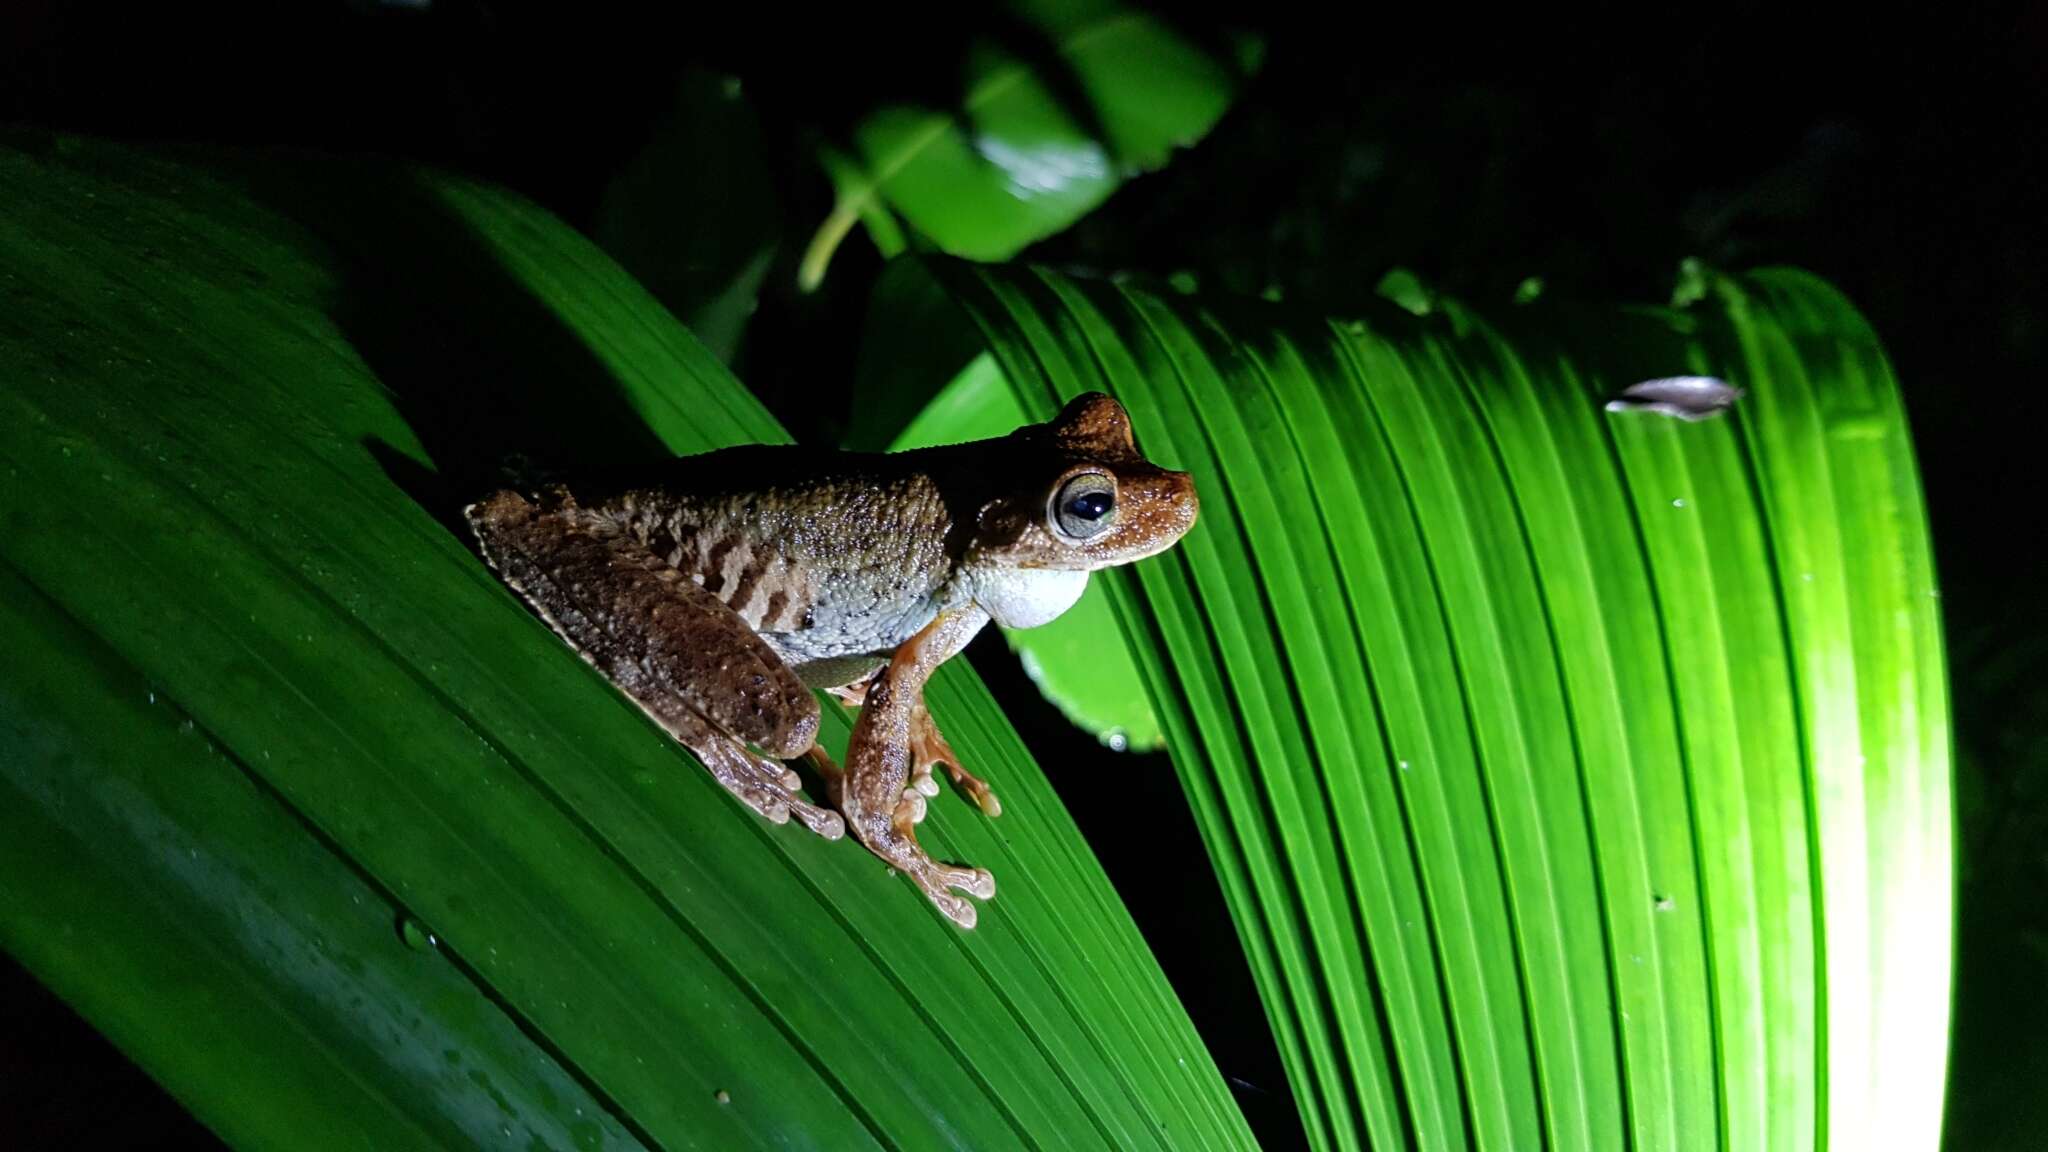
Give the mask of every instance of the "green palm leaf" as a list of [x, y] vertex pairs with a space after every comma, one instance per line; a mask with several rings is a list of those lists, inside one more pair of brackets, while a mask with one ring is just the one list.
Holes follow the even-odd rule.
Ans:
[[[1899, 398], [1875, 338], [1847, 302], [1810, 276], [1782, 270], [1723, 280], [1691, 311], [1522, 308], [1495, 324], [1457, 306], [1333, 323], [1031, 272], [945, 269], [1029, 412], [1098, 387], [1124, 399], [1150, 455], [1197, 474], [1204, 520], [1168, 560], [1106, 581], [1237, 921], [1312, 1140], [1318, 1148], [1923, 1148], [1939, 1138], [1950, 959], [1950, 778], [1943, 658], [1923, 511]], [[1696, 423], [1602, 404], [1643, 379], [1712, 372], [1748, 390], [1730, 413]], [[945, 429], [943, 393], [916, 435], [957, 440], [973, 420]]]
[[860, 848], [755, 819], [522, 609], [441, 518], [465, 447], [507, 448], [519, 427], [581, 452], [688, 451], [782, 435], [755, 401], [614, 264], [542, 211], [501, 191], [427, 174], [331, 164], [190, 166], [100, 145], [34, 138], [0, 152], [0, 285], [0, 469], [0, 942], [237, 1147], [1248, 1148], [1248, 1132], [1182, 1010], [1059, 803], [971, 672], [955, 665], [934, 684], [933, 710], [1008, 801], [1000, 822], [946, 799], [926, 826], [934, 853], [990, 866], [1003, 885], [976, 932], [959, 933]]

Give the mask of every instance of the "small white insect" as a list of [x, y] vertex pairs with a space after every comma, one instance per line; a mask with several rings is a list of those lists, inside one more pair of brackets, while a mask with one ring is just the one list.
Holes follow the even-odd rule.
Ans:
[[1677, 376], [1642, 381], [1624, 390], [1620, 397], [1609, 401], [1604, 408], [1610, 412], [1633, 411], [1650, 412], [1692, 422], [1708, 419], [1728, 408], [1743, 394], [1743, 390], [1715, 377], [1699, 376]]

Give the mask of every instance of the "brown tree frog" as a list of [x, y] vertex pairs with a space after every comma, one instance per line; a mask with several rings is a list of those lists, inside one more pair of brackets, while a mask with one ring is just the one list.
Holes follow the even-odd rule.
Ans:
[[[989, 900], [995, 881], [986, 869], [934, 862], [914, 839], [938, 765], [991, 817], [1001, 812], [992, 790], [960, 764], [923, 705], [927, 678], [991, 620], [1020, 629], [1051, 621], [1079, 599], [1090, 571], [1150, 557], [1177, 542], [1195, 522], [1198, 503], [1190, 475], [1153, 466], [1136, 448], [1127, 411], [1106, 394], [1073, 399], [1056, 419], [994, 440], [890, 454], [834, 454], [787, 446], [740, 447], [671, 460], [638, 476], [497, 492], [464, 509], [488, 563], [561, 637], [702, 762], [729, 792], [772, 822], [795, 818], [820, 835], [837, 839], [849, 825], [863, 845], [912, 879], [945, 916], [971, 929], [977, 908], [953, 889]], [[816, 743], [821, 714], [814, 688], [860, 707], [842, 772]], [[800, 777], [781, 762], [800, 758], [815, 764], [836, 813], [806, 801]]]

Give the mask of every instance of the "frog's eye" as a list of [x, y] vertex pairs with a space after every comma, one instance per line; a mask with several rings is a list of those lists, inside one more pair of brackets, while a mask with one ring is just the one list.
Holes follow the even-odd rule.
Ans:
[[1067, 480], [1055, 494], [1052, 507], [1052, 524], [1059, 535], [1075, 540], [1088, 539], [1106, 530], [1115, 519], [1116, 503], [1116, 484], [1110, 476], [1100, 473], [1084, 473]]

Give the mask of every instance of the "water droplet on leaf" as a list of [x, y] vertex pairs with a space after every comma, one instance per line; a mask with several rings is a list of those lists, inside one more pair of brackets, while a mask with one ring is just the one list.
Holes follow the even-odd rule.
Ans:
[[423, 952], [437, 949], [440, 943], [438, 937], [415, 918], [409, 915], [401, 915], [398, 924], [398, 932], [403, 942], [412, 949]]

